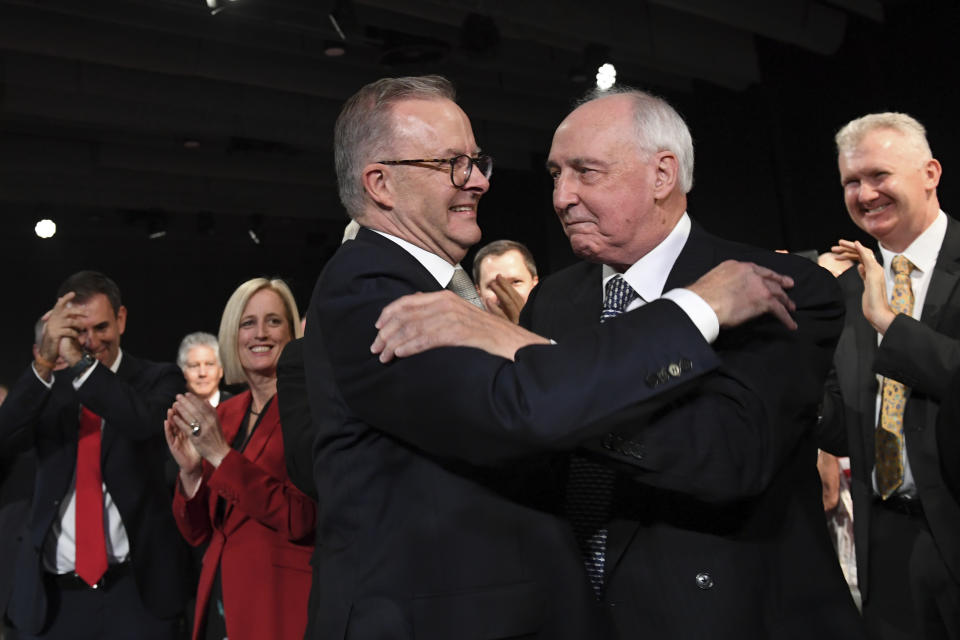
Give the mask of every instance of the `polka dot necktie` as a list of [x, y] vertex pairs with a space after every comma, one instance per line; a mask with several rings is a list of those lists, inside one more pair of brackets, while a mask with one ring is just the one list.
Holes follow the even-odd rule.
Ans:
[[[878, 490], [883, 499], [890, 497], [903, 482], [903, 413], [909, 390], [904, 384], [884, 377], [882, 387], [881, 413], [880, 421], [875, 434], [876, 477]], [[908, 259], [901, 255], [893, 258], [891, 265], [894, 275], [894, 284], [890, 307], [894, 313], [910, 315], [913, 311], [914, 301], [910, 278], [910, 274], [915, 267]]]
[[[579, 544], [588, 577], [598, 599], [603, 596], [607, 530], [606, 526], [610, 518], [614, 492], [615, 471], [584, 456], [575, 454], [571, 456], [566, 495], [566, 510]], [[601, 323], [624, 312], [630, 303], [640, 297], [619, 274], [608, 281], [606, 286], [602, 313], [600, 319]]]

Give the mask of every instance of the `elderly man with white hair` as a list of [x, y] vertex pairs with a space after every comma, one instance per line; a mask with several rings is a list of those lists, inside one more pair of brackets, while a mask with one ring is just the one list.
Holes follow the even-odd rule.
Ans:
[[177, 363], [183, 372], [188, 390], [202, 399], [207, 400], [213, 407], [217, 407], [220, 401], [229, 398], [231, 394], [219, 391], [219, 383], [223, 377], [224, 372], [219, 353], [219, 344], [216, 336], [205, 332], [194, 332], [184, 337], [178, 350]]

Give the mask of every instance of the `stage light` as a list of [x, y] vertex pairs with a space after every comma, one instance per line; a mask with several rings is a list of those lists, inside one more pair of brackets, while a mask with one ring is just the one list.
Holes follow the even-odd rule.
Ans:
[[35, 233], [39, 238], [46, 239], [53, 237], [55, 235], [57, 228], [56, 223], [49, 219], [40, 219], [35, 226]]
[[603, 63], [598, 69], [596, 76], [596, 85], [599, 90], [604, 91], [609, 90], [616, 83], [616, 70], [613, 64], [607, 63]]

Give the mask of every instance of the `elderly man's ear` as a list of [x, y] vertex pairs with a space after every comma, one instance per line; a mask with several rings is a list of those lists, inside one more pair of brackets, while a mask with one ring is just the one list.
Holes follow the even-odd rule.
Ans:
[[672, 193], [677, 186], [679, 166], [676, 156], [672, 152], [666, 151], [661, 151], [656, 154], [654, 158], [653, 164], [656, 174], [654, 186], [654, 197], [657, 199], [663, 199]]

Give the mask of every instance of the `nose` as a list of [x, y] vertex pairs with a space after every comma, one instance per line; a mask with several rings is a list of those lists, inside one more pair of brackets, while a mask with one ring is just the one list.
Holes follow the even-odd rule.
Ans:
[[471, 191], [481, 195], [487, 192], [490, 186], [490, 182], [489, 180], [478, 167], [474, 166], [467, 182], [461, 189], [465, 191]]
[[200, 364], [198, 371], [198, 376], [202, 378], [206, 377], [207, 376], [209, 372], [208, 368], [206, 364]]
[[859, 187], [857, 195], [858, 202], [865, 204], [873, 201], [877, 197], [878, 193], [877, 191], [868, 181], [864, 180], [859, 183]]
[[554, 180], [553, 203], [555, 210], [559, 213], [578, 203], [579, 199], [575, 189], [573, 187], [568, 176], [565, 172], [561, 172]]

